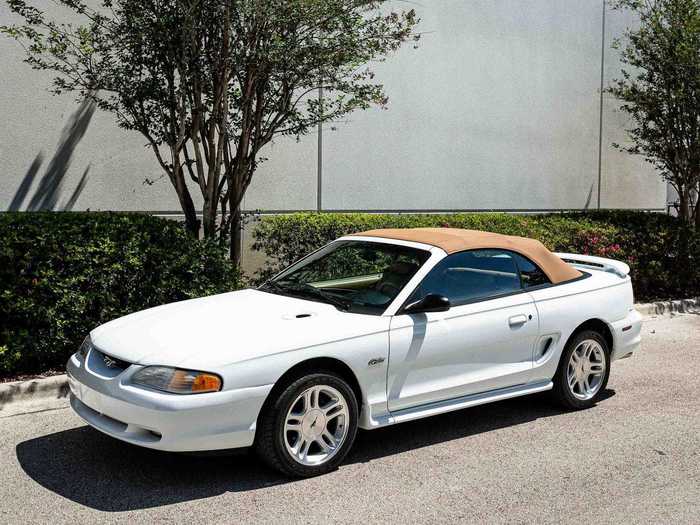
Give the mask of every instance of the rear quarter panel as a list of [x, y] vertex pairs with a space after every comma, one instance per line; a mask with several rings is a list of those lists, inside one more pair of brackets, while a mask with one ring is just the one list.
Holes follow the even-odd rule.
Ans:
[[[610, 327], [617, 321], [624, 319], [633, 307], [633, 294], [629, 276], [622, 278], [610, 273], [598, 271], [589, 271], [590, 276], [576, 281], [530, 292], [535, 301], [539, 316], [540, 328], [540, 337], [534, 349], [532, 383], [552, 379], [556, 372], [561, 354], [569, 338], [582, 323], [592, 319], [598, 319], [604, 322]], [[550, 337], [553, 341], [547, 352], [543, 352], [545, 343]]]

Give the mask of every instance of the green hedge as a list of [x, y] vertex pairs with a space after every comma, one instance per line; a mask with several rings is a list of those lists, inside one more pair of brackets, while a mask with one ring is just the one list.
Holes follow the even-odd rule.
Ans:
[[[242, 285], [240, 275], [227, 260], [226, 255], [217, 245], [191, 240], [178, 223], [145, 215], [106, 213], [0, 213], [0, 377], [23, 373], [35, 373], [62, 366], [92, 327], [128, 313], [164, 303], [236, 289]], [[600, 212], [596, 213], [543, 215], [475, 214], [426, 215], [306, 213], [263, 217], [254, 231], [254, 249], [264, 252], [269, 262], [257, 276], [260, 281], [331, 240], [348, 233], [382, 227], [447, 226], [485, 230], [538, 238], [552, 250], [594, 254], [624, 260], [631, 266], [638, 300], [700, 295], [700, 236], [667, 215], [635, 212]]]
[[637, 299], [643, 300], [700, 295], [700, 235], [684, 226], [675, 218], [663, 214], [628, 211], [604, 211], [584, 213], [524, 215], [495, 213], [434, 214], [388, 214], [304, 213], [262, 217], [254, 233], [253, 249], [264, 252], [269, 262], [257, 275], [257, 280], [264, 280], [309, 252], [344, 234], [377, 228], [394, 227], [454, 227], [490, 231], [539, 239], [551, 250], [604, 256], [625, 261], [630, 265]]
[[213, 244], [197, 241], [188, 236], [177, 222], [139, 214], [93, 213], [2, 213], [0, 217], [0, 376], [39, 372], [64, 365], [69, 355], [74, 352], [89, 330], [102, 323], [128, 313], [164, 303], [235, 289], [240, 286], [239, 274], [226, 258], [226, 254]]

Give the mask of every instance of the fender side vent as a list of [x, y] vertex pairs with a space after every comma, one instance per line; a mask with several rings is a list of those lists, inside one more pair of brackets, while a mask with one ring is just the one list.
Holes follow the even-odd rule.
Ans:
[[544, 342], [544, 343], [542, 348], [541, 357], [547, 354], [547, 353], [551, 347], [553, 341], [553, 337], [548, 337]]

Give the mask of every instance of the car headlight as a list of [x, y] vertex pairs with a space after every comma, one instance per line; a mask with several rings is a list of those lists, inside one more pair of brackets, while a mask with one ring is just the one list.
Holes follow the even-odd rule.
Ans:
[[218, 375], [214, 374], [190, 370], [179, 369], [161, 366], [148, 366], [137, 371], [132, 377], [131, 382], [135, 384], [175, 394], [192, 394], [221, 391], [222, 386], [222, 380]]
[[86, 358], [89, 351], [92, 347], [91, 339], [89, 335], [85, 337], [78, 350], [78, 354], [84, 359]]

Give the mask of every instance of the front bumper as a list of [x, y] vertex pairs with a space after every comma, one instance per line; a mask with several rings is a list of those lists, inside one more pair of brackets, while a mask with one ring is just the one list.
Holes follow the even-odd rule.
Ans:
[[99, 366], [91, 367], [90, 355], [84, 360], [75, 355], [70, 358], [67, 365], [68, 380], [71, 392], [71, 405], [74, 411], [91, 426], [115, 438], [137, 445], [165, 451], [202, 451], [246, 447], [253, 444], [258, 414], [273, 384], [204, 394], [178, 395], [153, 391], [131, 385], [129, 379], [141, 366], [132, 365], [114, 377], [101, 373]]
[[632, 354], [640, 348], [641, 342], [642, 315], [632, 308], [625, 318], [612, 324], [612, 330], [614, 341], [614, 346], [613, 353], [611, 357], [612, 361], [632, 356]]

